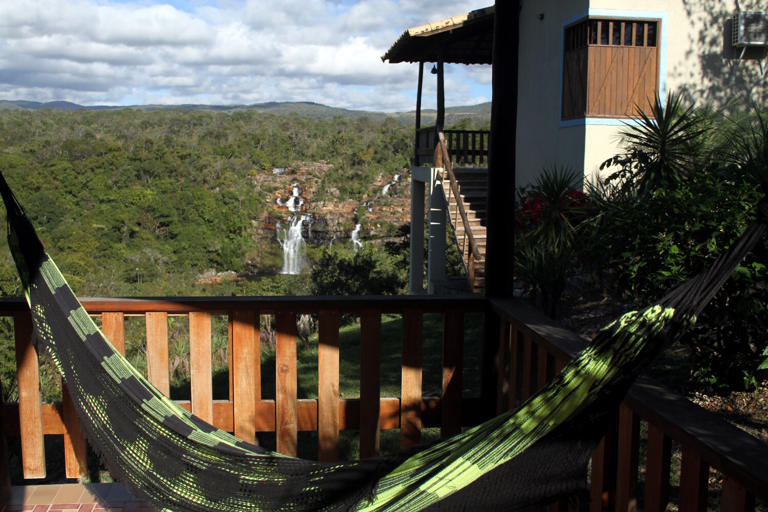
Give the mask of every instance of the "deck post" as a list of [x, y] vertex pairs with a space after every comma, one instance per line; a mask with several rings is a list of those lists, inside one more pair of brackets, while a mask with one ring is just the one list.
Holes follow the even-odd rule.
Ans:
[[424, 294], [423, 284], [424, 276], [424, 226], [425, 220], [424, 216], [425, 204], [425, 175], [429, 170], [425, 167], [413, 167], [411, 171], [410, 251], [409, 258], [409, 294], [413, 295]]
[[[514, 196], [516, 188], [516, 140], [518, 76], [519, 26], [521, 0], [505, 1], [496, 0], [495, 4], [493, 48], [492, 53], [492, 89], [491, 130], [489, 138], [486, 267], [485, 296], [496, 298], [509, 298], [513, 296], [514, 268]], [[497, 391], [497, 379], [495, 373], [495, 361], [499, 340], [498, 320], [493, 318], [493, 314], [486, 314], [485, 335], [481, 364], [481, 391], [485, 414], [492, 415], [495, 410]]]
[[446, 258], [446, 211], [447, 207], [441, 174], [443, 169], [437, 168], [431, 168], [429, 203], [428, 258], [427, 268], [428, 278], [428, 295], [441, 293], [444, 287]]

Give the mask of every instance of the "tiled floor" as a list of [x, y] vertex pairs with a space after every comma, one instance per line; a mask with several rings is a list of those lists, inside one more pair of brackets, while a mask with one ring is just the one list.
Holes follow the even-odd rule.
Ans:
[[124, 487], [116, 483], [110, 484], [69, 484], [39, 485], [12, 487], [10, 499], [5, 503], [0, 503], [0, 512], [17, 512], [22, 511], [45, 512], [76, 512], [155, 512], [155, 509], [145, 502], [135, 498], [126, 491]]

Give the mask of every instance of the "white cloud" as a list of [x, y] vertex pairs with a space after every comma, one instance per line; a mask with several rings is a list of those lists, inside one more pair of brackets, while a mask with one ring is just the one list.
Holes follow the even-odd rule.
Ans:
[[[485, 6], [492, 2], [445, 0], [437, 5], [415, 0], [155, 0], [1, 0], [0, 9], [0, 95], [3, 99], [68, 100], [84, 104], [183, 103], [213, 103], [223, 104], [307, 100], [341, 107], [377, 110], [412, 110], [417, 66], [382, 64], [380, 57], [406, 28]], [[473, 67], [448, 73], [448, 104], [489, 98], [490, 69]]]

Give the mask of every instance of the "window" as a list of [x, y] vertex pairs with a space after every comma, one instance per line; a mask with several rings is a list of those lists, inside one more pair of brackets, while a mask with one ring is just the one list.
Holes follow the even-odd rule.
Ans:
[[646, 112], [658, 92], [658, 20], [602, 19], [587, 19], [566, 27], [564, 34], [564, 45], [562, 115], [563, 120], [591, 117], [625, 118], [634, 116], [639, 108]]

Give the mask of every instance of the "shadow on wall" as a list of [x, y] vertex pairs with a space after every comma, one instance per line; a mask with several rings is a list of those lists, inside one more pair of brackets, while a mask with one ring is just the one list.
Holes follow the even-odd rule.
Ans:
[[768, 100], [768, 92], [766, 70], [768, 63], [768, 48], [749, 47], [745, 51], [732, 45], [733, 23], [731, 17], [739, 11], [766, 10], [765, 5], [760, 6], [758, 1], [748, 0], [682, 0], [686, 15], [695, 28], [688, 35], [688, 49], [685, 55], [685, 64], [669, 70], [669, 75], [678, 85], [674, 87], [679, 90], [686, 90], [693, 100], [722, 106], [733, 101], [749, 104], [765, 105]]

